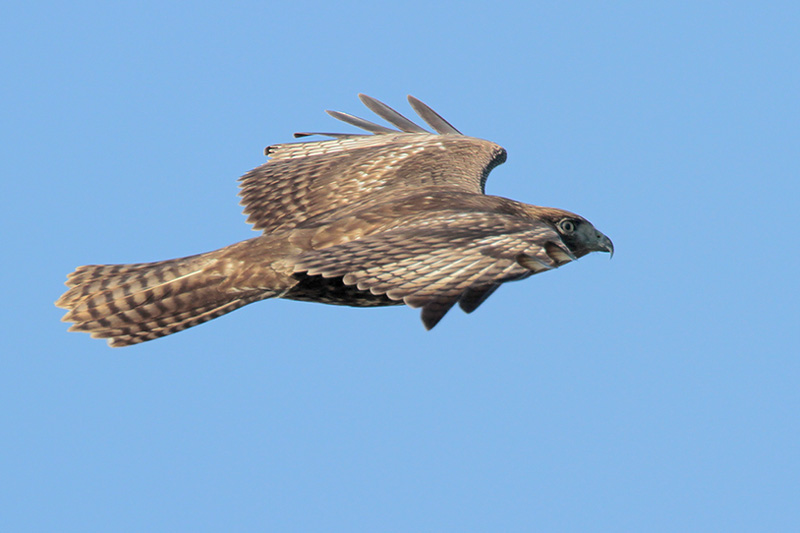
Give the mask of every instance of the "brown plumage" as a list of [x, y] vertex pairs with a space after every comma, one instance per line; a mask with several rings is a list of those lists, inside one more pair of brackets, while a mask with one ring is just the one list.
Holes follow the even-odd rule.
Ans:
[[411, 107], [438, 133], [431, 134], [379, 101], [359, 94], [366, 107], [399, 129], [392, 129], [340, 112], [328, 114], [373, 134], [326, 134], [331, 140], [273, 145], [265, 150], [271, 160], [242, 176], [240, 193], [248, 220], [263, 235], [204, 254], [153, 263], [81, 266], [68, 276], [68, 289], [55, 304], [68, 310], [62, 320], [72, 322], [71, 331], [84, 331], [116, 347], [130, 345], [174, 333], [212, 319], [261, 299], [280, 298], [363, 307], [407, 304], [422, 309], [422, 321], [429, 330], [457, 303], [471, 313], [503, 283], [558, 267], [592, 251], [614, 252], [612, 242], [582, 217], [562, 210], [535, 206], [484, 194], [484, 183], [491, 169], [505, 161], [506, 151], [492, 142], [464, 136], [426, 105], [410, 96]]

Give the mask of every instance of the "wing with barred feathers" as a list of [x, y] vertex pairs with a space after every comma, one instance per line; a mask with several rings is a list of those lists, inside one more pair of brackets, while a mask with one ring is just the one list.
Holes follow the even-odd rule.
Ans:
[[[373, 134], [319, 134], [335, 137], [331, 140], [273, 145], [265, 149], [270, 161], [240, 177], [242, 205], [254, 229], [267, 233], [294, 228], [302, 224], [339, 216], [346, 211], [385, 201], [428, 188], [483, 194], [485, 181], [491, 169], [505, 161], [506, 153], [503, 148], [492, 142], [463, 135], [429, 107], [413, 97], [409, 97], [412, 107], [437, 133], [430, 133], [380, 102], [364, 95], [358, 95], [367, 107], [399, 129], [394, 130], [345, 113], [329, 112], [333, 117], [365, 130]], [[315, 133], [300, 133], [295, 136], [313, 135]]]
[[495, 213], [444, 214], [422, 224], [404, 227], [299, 255], [293, 270], [310, 275], [320, 275], [325, 278], [341, 278], [344, 284], [422, 309], [422, 320], [427, 329], [433, 328], [457, 301], [467, 313], [473, 311], [501, 284], [560, 266], [564, 262], [548, 249], [551, 242], [560, 248], [561, 239], [550, 226]]

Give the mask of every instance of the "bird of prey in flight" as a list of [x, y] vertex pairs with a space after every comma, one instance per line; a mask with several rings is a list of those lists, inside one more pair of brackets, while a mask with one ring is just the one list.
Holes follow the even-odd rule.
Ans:
[[168, 335], [202, 323], [259, 300], [278, 298], [362, 307], [401, 305], [420, 308], [423, 325], [431, 330], [456, 303], [470, 314], [502, 284], [558, 267], [594, 251], [614, 252], [612, 241], [581, 216], [559, 209], [531, 205], [483, 193], [489, 171], [506, 160], [506, 151], [495, 143], [464, 135], [424, 103], [409, 95], [410, 106], [436, 133], [430, 133], [388, 106], [366, 95], [358, 95], [365, 106], [397, 129], [389, 128], [346, 113], [328, 111], [331, 116], [369, 133], [298, 133], [294, 136], [323, 135], [331, 139], [272, 145], [264, 151], [270, 160], [240, 177], [243, 210], [259, 236], [208, 253], [150, 263], [80, 266], [67, 277], [68, 289], [55, 304], [68, 310], [62, 320], [74, 323], [69, 330], [87, 332], [116, 348]]

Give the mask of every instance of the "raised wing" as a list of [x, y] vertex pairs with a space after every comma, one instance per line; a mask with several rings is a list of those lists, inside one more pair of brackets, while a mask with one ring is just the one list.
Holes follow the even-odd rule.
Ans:
[[423, 324], [430, 330], [457, 301], [467, 313], [473, 311], [503, 282], [524, 278], [532, 274], [559, 266], [564, 262], [548, 250], [548, 242], [560, 249], [561, 238], [548, 226], [505, 215], [490, 213], [462, 213], [436, 217], [424, 223], [392, 230], [345, 243], [301, 254], [296, 261], [294, 271], [328, 278], [341, 277], [344, 283], [375, 294], [384, 294], [394, 300], [400, 300], [412, 307], [421, 307]]
[[[438, 134], [429, 133], [381, 102], [364, 95], [359, 95], [366, 106], [399, 130], [394, 130], [345, 113], [329, 112], [334, 117], [373, 134], [319, 134], [335, 137], [331, 140], [273, 145], [265, 149], [270, 161], [240, 177], [242, 204], [253, 228], [267, 233], [294, 228], [301, 224], [338, 216], [345, 210], [355, 209], [429, 188], [483, 194], [485, 181], [491, 169], [505, 161], [506, 151], [495, 143], [463, 135], [429, 107], [413, 97], [408, 97], [412, 107]], [[315, 133], [300, 133], [295, 136], [313, 135]]]

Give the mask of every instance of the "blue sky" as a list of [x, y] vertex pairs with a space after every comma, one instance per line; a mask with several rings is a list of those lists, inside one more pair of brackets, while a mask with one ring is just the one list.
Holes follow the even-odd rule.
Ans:
[[[800, 10], [795, 3], [680, 2], [552, 3], [411, 3], [389, 6], [346, 2], [242, 3], [13, 3], [0, 23], [2, 199], [4, 304], [0, 392], [0, 528], [9, 531], [794, 531], [800, 529], [800, 417], [797, 255], [800, 62]], [[364, 114], [357, 92], [372, 95], [407, 113], [406, 93], [420, 97], [466, 134], [493, 140], [509, 150], [508, 162], [491, 173], [487, 192], [579, 212], [615, 241], [616, 256], [594, 254], [556, 271], [505, 286], [470, 317], [454, 310], [431, 333], [423, 330], [417, 312], [407, 308], [352, 309], [283, 301], [266, 301], [171, 337], [116, 351], [84, 334], [67, 333], [54, 304], [66, 275], [79, 264], [152, 261], [207, 251], [253, 236], [239, 210], [235, 178], [264, 161], [264, 146], [290, 140], [292, 131], [337, 129], [324, 108]]]

